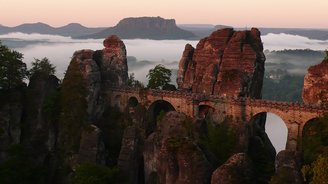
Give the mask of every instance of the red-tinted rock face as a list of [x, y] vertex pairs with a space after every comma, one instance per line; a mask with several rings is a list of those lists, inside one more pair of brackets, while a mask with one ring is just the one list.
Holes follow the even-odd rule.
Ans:
[[244, 153], [239, 153], [232, 156], [222, 165], [213, 172], [211, 180], [211, 184], [249, 184], [254, 182], [252, 169], [253, 169], [252, 162], [248, 156]]
[[99, 62], [102, 75], [102, 79], [104, 82], [105, 80], [108, 85], [114, 85], [118, 86], [125, 85], [127, 84], [128, 76], [128, 70], [126, 54], [126, 49], [124, 43], [117, 36], [113, 35], [105, 39], [103, 43], [105, 47], [102, 51], [102, 57], [101, 62]]
[[319, 104], [328, 102], [328, 84], [327, 86], [328, 80], [328, 61], [323, 61], [323, 62], [317, 65], [312, 66], [308, 69], [308, 73], [305, 75], [304, 82], [302, 97], [304, 102], [307, 103], [317, 103]]
[[[96, 117], [101, 113], [102, 109], [102, 105], [99, 100], [100, 91], [106, 90], [107, 86], [123, 86], [127, 84], [128, 76], [128, 70], [125, 45], [117, 36], [113, 35], [104, 40], [103, 44], [106, 47], [102, 50], [93, 51], [88, 49], [76, 51], [73, 55], [72, 62], [78, 62], [80, 67], [80, 71], [84, 78], [86, 82], [86, 87], [88, 90], [87, 100], [88, 106], [88, 114], [90, 115], [90, 119], [97, 119]], [[68, 71], [66, 72], [78, 72], [76, 71]]]
[[185, 127], [184, 123], [187, 119], [186, 115], [173, 111], [166, 114], [161, 121], [158, 122], [158, 129], [146, 139], [143, 153], [144, 159], [144, 165], [145, 179], [146, 183], [155, 183], [164, 184], [168, 183], [185, 184], [194, 184], [209, 183], [211, 170], [211, 164], [205, 155], [205, 154], [195, 141], [188, 137], [188, 131]]
[[191, 45], [186, 45], [185, 50], [181, 59], [180, 62], [177, 81], [179, 89], [186, 90], [191, 90], [192, 92], [210, 94], [215, 94], [223, 96], [247, 96], [260, 98], [264, 71], [264, 65], [265, 57], [263, 53], [263, 47], [260, 36], [260, 32], [254, 28], [250, 31], [235, 31], [231, 28], [214, 31], [210, 36], [200, 40], [195, 50]]

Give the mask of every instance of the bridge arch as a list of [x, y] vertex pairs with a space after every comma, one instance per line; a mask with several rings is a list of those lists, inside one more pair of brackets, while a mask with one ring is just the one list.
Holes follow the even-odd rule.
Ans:
[[211, 106], [207, 105], [199, 105], [198, 108], [198, 115], [200, 118], [204, 118], [209, 114], [213, 114], [215, 112], [215, 108]]
[[200, 103], [199, 101], [198, 108], [197, 116], [200, 118], [204, 118], [209, 114], [213, 114], [215, 111], [215, 104], [213, 102], [209, 101], [201, 101]]
[[151, 120], [156, 120], [156, 118], [161, 112], [162, 111], [166, 113], [167, 112], [171, 111], [175, 111], [175, 109], [173, 105], [169, 102], [165, 100], [157, 100], [155, 101], [149, 106], [148, 111], [150, 114]]
[[249, 123], [255, 123], [258, 128], [259, 128], [266, 132], [267, 135], [270, 141], [274, 147], [277, 153], [281, 151], [286, 149], [287, 145], [288, 137], [288, 128], [287, 123], [283, 120], [284, 119], [275, 113], [269, 112], [260, 112], [254, 115], [253, 115]]
[[132, 96], [130, 98], [129, 96], [128, 102], [128, 106], [129, 108], [134, 107], [136, 107], [139, 103], [138, 99], [136, 97]]
[[155, 130], [157, 123], [157, 119], [161, 116], [170, 111], [176, 111], [176, 110], [173, 105], [169, 102], [164, 100], [156, 100], [150, 105], [147, 111], [148, 117], [148, 121], [149, 125], [147, 129], [147, 133], [148, 135]]

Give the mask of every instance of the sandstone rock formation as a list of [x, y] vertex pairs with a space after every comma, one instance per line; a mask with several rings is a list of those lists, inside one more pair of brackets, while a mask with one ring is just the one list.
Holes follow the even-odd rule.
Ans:
[[211, 184], [250, 184], [254, 182], [253, 175], [253, 170], [252, 172], [253, 167], [252, 162], [248, 156], [244, 153], [239, 153], [230, 157], [226, 162], [213, 172], [211, 182]]
[[143, 173], [143, 167], [139, 167], [143, 165], [143, 160], [140, 160], [140, 142], [136, 126], [131, 126], [126, 128], [123, 135], [122, 144], [119, 155], [118, 162], [118, 166], [120, 169], [125, 175], [129, 183], [137, 183], [137, 181], [140, 180], [140, 177], [144, 178], [138, 173]]
[[191, 45], [187, 44], [184, 52], [180, 61], [177, 82], [179, 90], [189, 90], [196, 93], [214, 94], [224, 96], [241, 96], [259, 98], [261, 97], [261, 93], [264, 71], [264, 65], [265, 57], [263, 53], [263, 47], [260, 36], [260, 32], [255, 28], [253, 28], [249, 31], [235, 31], [230, 28], [214, 31], [210, 36], [200, 40], [195, 50]]
[[[48, 76], [44, 76], [36, 74], [31, 77], [30, 82], [26, 91], [25, 109], [25, 116], [23, 116], [22, 123], [25, 126], [22, 126], [21, 144], [23, 144], [26, 148], [30, 149], [34, 158], [36, 163], [43, 164], [45, 160], [49, 153], [55, 149], [56, 139], [56, 123], [54, 119], [49, 111], [48, 107], [51, 100], [58, 95], [59, 85], [59, 79], [52, 75]], [[37, 145], [38, 149], [35, 148]]]
[[21, 133], [21, 119], [23, 114], [24, 106], [23, 100], [24, 94], [20, 91], [16, 90], [9, 93], [6, 91], [0, 91], [0, 101], [1, 99], [0, 108], [0, 165], [5, 161], [6, 161], [9, 155], [7, 151], [11, 146], [20, 143]]
[[88, 109], [87, 111], [90, 116], [89, 119], [90, 121], [94, 121], [99, 118], [103, 110], [102, 97], [100, 93], [102, 91], [106, 91], [107, 87], [114, 86], [118, 87], [120, 86], [124, 86], [127, 84], [128, 76], [128, 69], [126, 55], [126, 49], [124, 44], [117, 36], [113, 35], [104, 40], [103, 44], [105, 48], [102, 50], [93, 51], [91, 50], [82, 50], [76, 51], [73, 55], [72, 62], [77, 62], [80, 66], [80, 71], [83, 77], [86, 82], [86, 87], [88, 91], [87, 97]]
[[276, 174], [272, 177], [271, 181], [276, 181], [273, 183], [277, 183], [283, 181], [286, 183], [298, 184], [302, 184], [303, 180], [301, 171], [302, 165], [302, 157], [300, 153], [296, 151], [288, 150], [283, 150], [277, 154], [276, 161]]
[[[38, 181], [42, 183], [47, 183], [48, 179], [52, 180], [54, 176], [54, 167], [56, 167], [57, 161], [54, 151], [57, 138], [56, 135], [57, 129], [54, 118], [55, 119], [59, 117], [54, 117], [56, 109], [52, 109], [54, 100], [59, 89], [59, 80], [54, 76], [46, 76], [34, 74], [30, 79], [29, 85], [27, 88], [25, 85], [11, 90], [0, 90], [0, 166], [1, 164], [0, 171], [3, 179], [4, 169], [10, 173], [17, 173], [17, 175], [6, 174], [8, 178], [15, 179], [15, 176], [20, 176], [26, 180], [30, 173], [34, 175], [38, 175]], [[41, 176], [37, 173], [39, 168], [48, 168], [47, 173]], [[29, 182], [33, 182], [35, 180], [29, 178]], [[19, 182], [10, 181], [17, 184]]]
[[211, 165], [203, 152], [197, 144], [192, 139], [188, 138], [188, 132], [184, 125], [187, 120], [185, 114], [172, 111], [167, 113], [159, 123], [158, 126], [158, 130], [149, 136], [145, 143], [144, 154], [144, 165], [145, 179], [146, 183], [158, 183], [162, 184], [167, 183], [208, 183], [210, 179]]
[[328, 61], [324, 60], [319, 64], [312, 66], [308, 69], [308, 73], [305, 75], [303, 88], [302, 97], [304, 103], [321, 104], [327, 104], [328, 100], [328, 84], [327, 86], [328, 80]]
[[99, 144], [99, 139], [100, 129], [94, 125], [88, 125], [84, 130], [81, 135], [79, 150], [77, 157], [77, 163], [81, 164], [81, 163], [85, 162], [96, 163], [97, 161], [97, 153], [99, 152], [101, 144]]

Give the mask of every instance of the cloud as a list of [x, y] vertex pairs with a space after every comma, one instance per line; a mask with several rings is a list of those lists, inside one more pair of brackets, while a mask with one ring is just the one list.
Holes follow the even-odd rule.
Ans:
[[295, 49], [303, 49], [320, 50], [324, 50], [328, 48], [328, 40], [324, 41], [320, 40], [316, 40], [310, 39], [309, 38], [296, 35], [292, 35], [283, 33], [279, 34], [273, 34], [271, 33], [269, 34], [261, 37], [262, 40], [264, 45], [264, 49], [273, 50]]
[[66, 37], [57, 35], [41, 34], [35, 33], [29, 34], [18, 32], [13, 32], [15, 33], [11, 33], [0, 35], [0, 39], [3, 39], [17, 41], [32, 41], [36, 42], [53, 43], [84, 43], [97, 42], [101, 41], [102, 43], [102, 40], [92, 39], [87, 39], [83, 40], [73, 39], [70, 37]]
[[[68, 65], [73, 54], [77, 50], [86, 49], [99, 50], [103, 49], [102, 39], [94, 39], [80, 40], [62, 36], [35, 34], [11, 33], [4, 35], [0, 35], [0, 39], [6, 44], [24, 54], [24, 61], [29, 65], [36, 58], [48, 57], [57, 68], [57, 76], [62, 79]], [[134, 72], [136, 79], [146, 82], [146, 74], [148, 73], [149, 69], [160, 63], [171, 69], [178, 69], [178, 62], [182, 55], [185, 46], [188, 42], [195, 47], [199, 41], [181, 40], [157, 40], [135, 39], [131, 39], [129, 40], [123, 40], [126, 46], [127, 51], [127, 55], [136, 57], [138, 59], [132, 63], [129, 69], [129, 73]], [[323, 50], [328, 48], [328, 41], [313, 40], [299, 36], [284, 34], [269, 34], [262, 37], [265, 49], [273, 50], [294, 49], [304, 49], [308, 48], [316, 50]]]

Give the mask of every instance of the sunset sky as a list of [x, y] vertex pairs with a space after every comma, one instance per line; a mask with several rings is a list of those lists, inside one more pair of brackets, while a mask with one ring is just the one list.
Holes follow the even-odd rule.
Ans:
[[153, 16], [160, 16], [164, 18], [175, 18], [178, 24], [220, 24], [229, 25], [237, 27], [297, 27], [320, 28], [328, 28], [328, 0], [223, 0], [124, 0], [24, 0], [0, 0], [1, 7], [0, 16], [0, 24], [8, 26], [14, 26], [25, 23], [43, 22], [55, 27], [62, 26], [72, 22], [77, 22], [90, 27], [94, 27], [101, 26], [105, 27], [114, 25], [123, 18], [128, 17]]

